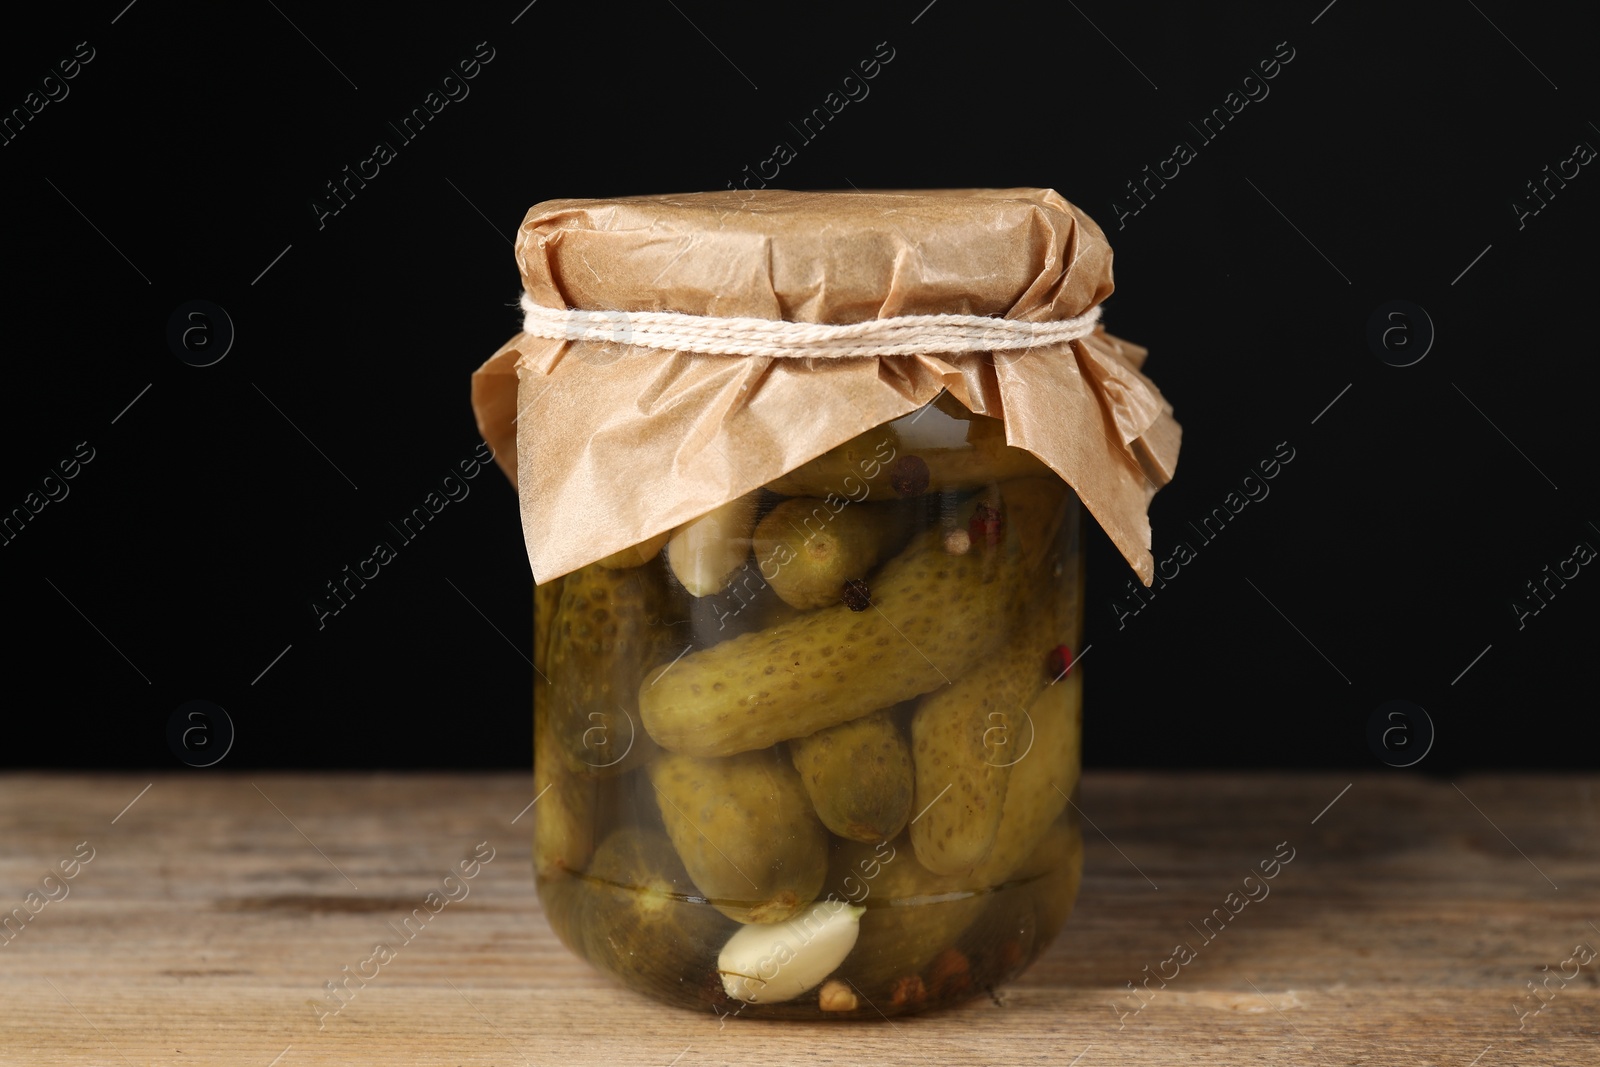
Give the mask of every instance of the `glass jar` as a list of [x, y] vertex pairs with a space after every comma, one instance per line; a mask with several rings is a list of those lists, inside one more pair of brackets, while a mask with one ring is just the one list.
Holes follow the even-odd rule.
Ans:
[[919, 410], [870, 430], [695, 521], [535, 588], [535, 865], [540, 896], [551, 924], [568, 948], [631, 988], [676, 1005], [742, 1017], [879, 1018], [968, 1000], [1018, 975], [1046, 948], [1068, 917], [1078, 888], [1082, 849], [1075, 801], [1079, 770], [1081, 672], [1073, 667], [1083, 616], [1079, 498], [1030, 452], [1007, 446], [1004, 426], [943, 394]]

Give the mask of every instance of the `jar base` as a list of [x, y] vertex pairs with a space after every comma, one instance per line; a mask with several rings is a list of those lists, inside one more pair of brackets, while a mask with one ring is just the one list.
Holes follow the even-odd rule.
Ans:
[[[774, 1003], [751, 1003], [729, 996], [716, 966], [721, 947], [739, 927], [704, 899], [668, 891], [666, 886], [632, 885], [570, 873], [540, 877], [539, 891], [552, 927], [570, 949], [622, 984], [661, 1003], [728, 1018], [795, 1020], [879, 1020], [951, 1008], [981, 998], [1020, 976], [1051, 943], [1071, 913], [1081, 872], [1081, 837], [1074, 821], [1063, 819], [1053, 833], [1059, 846], [1054, 867], [990, 890], [937, 901], [866, 897], [857, 948], [825, 982], [793, 999]], [[913, 929], [953, 930], [952, 922], [965, 926], [942, 947], [918, 953]], [[894, 862], [915, 863], [908, 847]]]

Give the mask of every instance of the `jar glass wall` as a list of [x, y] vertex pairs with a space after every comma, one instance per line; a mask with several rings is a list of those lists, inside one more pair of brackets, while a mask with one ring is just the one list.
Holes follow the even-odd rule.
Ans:
[[1006, 446], [1003, 426], [944, 395], [918, 411], [869, 431], [691, 524], [535, 588], [535, 862], [539, 891], [551, 925], [571, 950], [632, 988], [680, 1006], [750, 1017], [880, 1018], [962, 1001], [1017, 976], [1049, 943], [1069, 915], [1078, 887], [1082, 848], [1074, 804], [1079, 768], [1081, 672], [1071, 667], [1082, 625], [1081, 505], [1068, 486], [1028, 452]]

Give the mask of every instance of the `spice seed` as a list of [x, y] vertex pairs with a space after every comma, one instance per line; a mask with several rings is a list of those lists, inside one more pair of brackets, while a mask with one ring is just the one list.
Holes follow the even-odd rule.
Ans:
[[836, 980], [830, 980], [821, 987], [819, 994], [819, 1008], [824, 1011], [854, 1011], [859, 1006], [856, 994], [846, 983]]
[[1003, 525], [1001, 513], [989, 504], [978, 504], [969, 521], [968, 531], [973, 543], [981, 543], [989, 547], [997, 546], [1001, 541], [1003, 534]]
[[894, 985], [891, 1000], [891, 1006], [896, 1008], [918, 1006], [924, 1001], [926, 993], [924, 984], [920, 975], [910, 975], [898, 979]]
[[891, 485], [895, 492], [902, 497], [921, 496], [927, 489], [930, 482], [930, 475], [927, 463], [919, 456], [909, 454], [903, 456], [896, 461], [891, 469]]

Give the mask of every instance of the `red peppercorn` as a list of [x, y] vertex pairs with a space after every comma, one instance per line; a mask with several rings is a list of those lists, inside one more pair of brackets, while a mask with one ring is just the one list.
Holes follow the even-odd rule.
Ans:
[[891, 1007], [897, 1008], [912, 1007], [919, 1005], [924, 1001], [926, 994], [925, 986], [920, 975], [903, 976], [894, 983], [891, 996]]
[[1051, 680], [1059, 680], [1069, 672], [1073, 663], [1072, 651], [1065, 645], [1059, 645], [1052, 649], [1047, 656], [1046, 663], [1046, 671]]
[[998, 545], [1003, 537], [1003, 522], [1001, 514], [996, 508], [986, 504], [978, 504], [969, 522], [968, 532], [973, 544], [981, 544], [991, 547]]
[[954, 998], [963, 995], [971, 986], [969, 962], [965, 954], [954, 948], [943, 950], [932, 962], [929, 972], [929, 984], [933, 996], [937, 999]]

